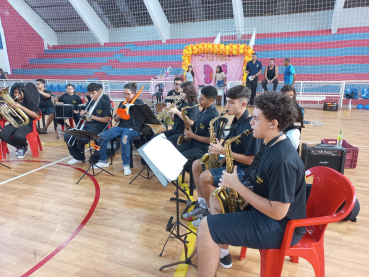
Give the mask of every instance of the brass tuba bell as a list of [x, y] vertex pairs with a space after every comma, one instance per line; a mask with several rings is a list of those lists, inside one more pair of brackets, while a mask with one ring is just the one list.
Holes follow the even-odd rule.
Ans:
[[9, 87], [6, 88], [0, 91], [0, 97], [5, 101], [0, 101], [0, 115], [2, 115], [10, 124], [16, 128], [19, 128], [20, 126], [27, 125], [29, 122], [29, 118], [24, 111], [18, 108], [11, 108], [14, 103], [14, 99], [10, 96], [9, 91]]

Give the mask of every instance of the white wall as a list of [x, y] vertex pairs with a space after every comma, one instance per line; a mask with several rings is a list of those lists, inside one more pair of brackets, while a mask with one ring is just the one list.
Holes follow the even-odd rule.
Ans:
[[[330, 29], [333, 10], [317, 12], [258, 17], [251, 17], [245, 18], [245, 28], [257, 28], [257, 33], [289, 32]], [[234, 19], [228, 19], [224, 20], [220, 20], [171, 24], [171, 39], [209, 37], [215, 37], [220, 30], [231, 30], [235, 29]], [[158, 35], [154, 26], [146, 26], [142, 27], [122, 28], [109, 29], [110, 42], [128, 42], [141, 41], [160, 40]], [[359, 8], [345, 9], [340, 23], [339, 28], [356, 27], [369, 26], [369, 7], [363, 7]], [[58, 33], [58, 40], [60, 45], [96, 43], [98, 43], [89, 31], [85, 32], [70, 32]]]
[[0, 50], [0, 69], [1, 67], [4, 71], [5, 72], [7, 73], [8, 71], [8, 64], [5, 54], [5, 50], [1, 49]]

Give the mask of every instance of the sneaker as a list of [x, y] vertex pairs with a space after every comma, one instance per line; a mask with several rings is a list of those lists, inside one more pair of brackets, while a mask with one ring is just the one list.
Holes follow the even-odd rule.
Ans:
[[230, 254], [228, 254], [228, 255], [222, 258], [220, 258], [220, 263], [224, 268], [228, 268], [232, 267], [232, 259]]
[[73, 159], [67, 162], [67, 164], [71, 165], [79, 163], [83, 163], [83, 161], [79, 160], [73, 158]]
[[19, 154], [19, 150], [21, 149], [16, 149], [15, 153], [17, 157]]
[[24, 158], [26, 154], [28, 151], [28, 147], [25, 147], [21, 149], [18, 149], [18, 158]]
[[124, 175], [127, 175], [125, 176], [131, 175], [132, 172], [131, 171], [130, 166], [123, 166], [124, 171]]
[[109, 167], [109, 163], [107, 162], [99, 162], [94, 165], [101, 168]]
[[199, 216], [207, 212], [207, 208], [204, 208], [197, 202], [195, 206], [191, 211], [186, 213], [182, 215], [182, 218], [188, 220], [193, 220]]
[[199, 216], [198, 217], [196, 220], [192, 221], [192, 224], [197, 230], [199, 226], [202, 219], [208, 215], [207, 211], [206, 213], [202, 214]]

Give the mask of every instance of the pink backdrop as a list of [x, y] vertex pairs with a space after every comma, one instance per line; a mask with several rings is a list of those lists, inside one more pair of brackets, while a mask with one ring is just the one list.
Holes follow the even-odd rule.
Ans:
[[216, 69], [217, 66], [220, 65], [225, 73], [227, 81], [241, 81], [243, 74], [243, 62], [244, 58], [243, 55], [232, 56], [209, 54], [201, 54], [192, 56], [191, 61], [194, 71], [197, 85], [203, 85], [207, 86], [210, 85], [214, 85], [214, 81]]

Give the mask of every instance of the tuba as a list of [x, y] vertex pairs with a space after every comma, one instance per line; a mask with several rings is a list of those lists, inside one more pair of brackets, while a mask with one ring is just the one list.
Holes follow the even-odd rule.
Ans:
[[[185, 130], [188, 130], [190, 128], [185, 111], [187, 109], [194, 108], [200, 106], [200, 104], [197, 104], [193, 106], [187, 106], [183, 107], [181, 111], [182, 115], [182, 118], [184, 122], [185, 128]], [[186, 139], [182, 133], [178, 138], [177, 141], [177, 145], [180, 145], [188, 141], [190, 141], [190, 139]]]
[[[240, 211], [243, 204], [243, 198], [239, 196], [237, 192], [232, 189], [227, 189], [223, 187], [219, 187], [213, 191], [212, 196], [217, 197], [221, 207], [222, 213], [230, 213]], [[250, 134], [253, 130], [246, 129], [244, 132], [237, 136], [233, 137], [229, 139], [225, 142], [226, 156], [226, 171], [229, 173], [233, 173], [234, 168], [233, 163], [233, 158], [232, 153], [230, 147], [232, 143], [242, 136]]]
[[[205, 164], [205, 170], [216, 168], [220, 167], [220, 164], [219, 159], [217, 154], [213, 154], [207, 153], [200, 158], [201, 164]], [[214, 128], [214, 126], [213, 126], [216, 120], [217, 120], [221, 117], [227, 113], [227, 111], [223, 111], [218, 117], [216, 117], [210, 121], [209, 125], [210, 137], [210, 143], [215, 144], [216, 142], [216, 136]]]
[[19, 128], [20, 126], [27, 125], [29, 122], [29, 118], [26, 113], [22, 110], [18, 108], [11, 108], [14, 103], [14, 99], [10, 96], [9, 91], [9, 87], [6, 88], [0, 91], [0, 97], [5, 101], [0, 101], [0, 113], [10, 124], [16, 128]]

